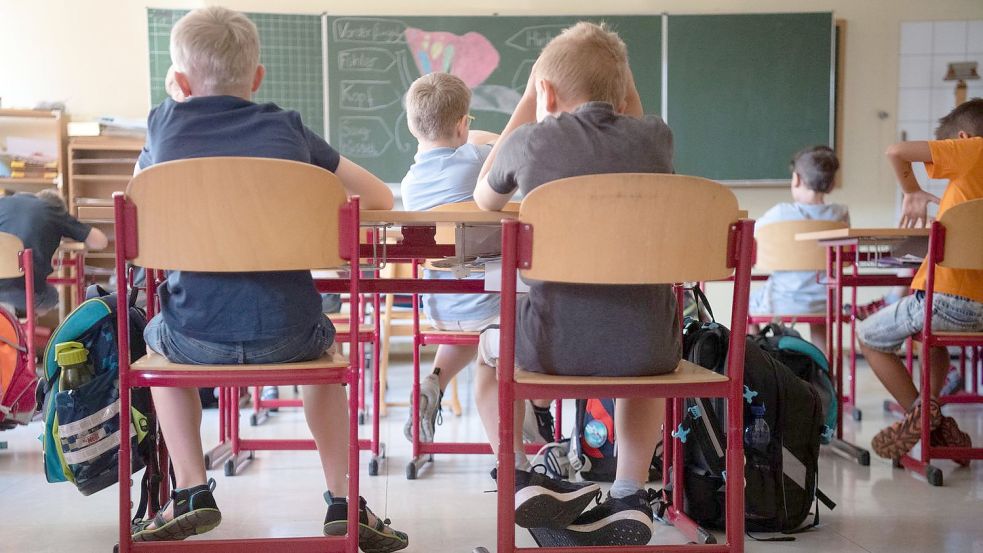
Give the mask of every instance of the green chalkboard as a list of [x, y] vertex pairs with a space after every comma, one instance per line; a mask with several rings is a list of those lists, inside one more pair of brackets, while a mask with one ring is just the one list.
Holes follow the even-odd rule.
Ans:
[[434, 71], [452, 72], [462, 78], [473, 90], [472, 114], [476, 116], [472, 128], [501, 132], [527, 82], [530, 69], [543, 46], [564, 28], [580, 20], [605, 21], [620, 34], [628, 47], [630, 61], [646, 113], [659, 113], [661, 102], [661, 16], [524, 17], [486, 16], [460, 17], [328, 17], [328, 99], [329, 141], [345, 156], [365, 167], [387, 182], [400, 182], [412, 162], [418, 144], [408, 131], [402, 99], [410, 84], [421, 75]]
[[832, 144], [832, 51], [833, 21], [831, 13], [803, 13], [798, 14], [712, 15], [669, 16], [668, 28], [667, 121], [674, 131], [676, 151], [675, 164], [677, 172], [722, 180], [763, 181], [789, 178], [788, 163], [794, 152], [808, 145]]
[[[284, 108], [299, 111], [305, 124], [320, 135], [324, 129], [324, 74], [322, 40], [322, 18], [318, 15], [299, 15], [246, 13], [257, 26], [261, 44], [260, 58], [266, 69], [264, 81], [253, 99], [258, 102], [273, 102]], [[167, 97], [163, 84], [170, 64], [169, 41], [172, 26], [189, 10], [148, 9], [148, 22], [151, 104], [158, 105]]]

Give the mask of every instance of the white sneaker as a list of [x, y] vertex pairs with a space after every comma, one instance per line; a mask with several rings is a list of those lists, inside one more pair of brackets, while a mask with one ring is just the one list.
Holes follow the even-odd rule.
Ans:
[[[419, 413], [420, 425], [420, 442], [433, 442], [437, 420], [440, 410], [443, 393], [440, 389], [438, 376], [439, 368], [432, 373], [423, 378], [420, 383]], [[412, 441], [412, 414], [411, 412], [404, 426], [404, 435], [408, 441]]]

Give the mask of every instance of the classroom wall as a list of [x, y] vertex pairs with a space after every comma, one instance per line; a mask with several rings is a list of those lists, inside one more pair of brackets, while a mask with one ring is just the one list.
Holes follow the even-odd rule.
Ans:
[[[836, 17], [847, 20], [843, 142], [843, 188], [834, 193], [833, 200], [849, 204], [854, 222], [861, 225], [890, 225], [894, 223], [896, 185], [883, 156], [884, 149], [896, 139], [896, 118], [900, 22], [907, 20], [959, 20], [983, 18], [983, 3], [979, 0], [740, 0], [664, 0], [657, 2], [638, 0], [610, 0], [602, 7], [589, 0], [501, 0], [494, 4], [468, 3], [457, 0], [431, 0], [408, 3], [397, 0], [366, 0], [356, 3], [304, 0], [225, 0], [222, 5], [246, 11], [299, 13], [374, 14], [405, 14], [411, 5], [413, 13], [478, 15], [493, 11], [511, 15], [597, 13], [711, 13], [833, 11]], [[0, 96], [5, 107], [28, 106], [39, 100], [64, 100], [74, 118], [107, 115], [141, 117], [149, 109], [147, 37], [145, 7], [188, 8], [217, 2], [178, 0], [90, 0], [0, 0]], [[787, 189], [739, 189], [740, 205], [756, 217], [776, 202], [788, 199]], [[649, 112], [658, 112], [658, 106], [646, 106]]]

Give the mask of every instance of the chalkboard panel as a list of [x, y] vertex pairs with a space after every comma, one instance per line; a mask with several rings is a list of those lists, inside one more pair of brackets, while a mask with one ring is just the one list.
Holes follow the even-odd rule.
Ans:
[[712, 15], [669, 16], [668, 31], [667, 121], [674, 131], [676, 151], [675, 164], [677, 172], [722, 180], [756, 181], [789, 178], [788, 163], [794, 152], [808, 145], [832, 144], [831, 117], [832, 13], [803, 13], [796, 14]]
[[628, 46], [630, 61], [646, 113], [659, 113], [661, 100], [661, 15], [648, 16], [526, 17], [328, 17], [328, 98], [329, 141], [345, 156], [362, 165], [387, 182], [399, 182], [412, 163], [417, 144], [409, 133], [403, 108], [403, 97], [410, 84], [421, 75], [435, 71], [450, 72], [462, 78], [473, 90], [472, 113], [476, 117], [473, 128], [498, 132], [504, 127], [525, 87], [531, 67], [543, 46], [563, 29], [580, 20], [604, 21], [617, 31]]

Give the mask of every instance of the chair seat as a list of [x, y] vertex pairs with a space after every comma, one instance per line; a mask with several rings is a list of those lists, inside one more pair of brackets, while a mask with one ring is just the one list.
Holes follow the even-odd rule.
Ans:
[[644, 385], [672, 385], [714, 383], [727, 382], [729, 378], [725, 376], [685, 360], [681, 360], [675, 371], [670, 373], [656, 376], [632, 377], [593, 377], [550, 375], [525, 371], [521, 369], [516, 369], [515, 376], [515, 381], [520, 384], [543, 385], [568, 385], [572, 386], [591, 385], [623, 385], [627, 384]]
[[339, 354], [327, 354], [316, 360], [294, 363], [272, 364], [237, 365], [191, 365], [174, 363], [168, 360], [163, 356], [155, 352], [152, 352], [131, 364], [131, 371], [179, 371], [188, 372], [227, 371], [231, 370], [244, 371], [308, 370], [338, 368], [350, 366], [346, 358]]

